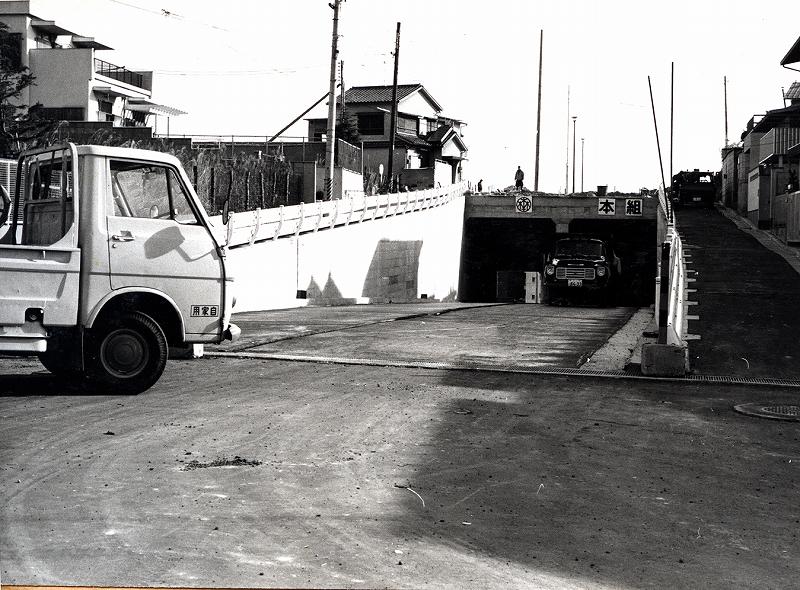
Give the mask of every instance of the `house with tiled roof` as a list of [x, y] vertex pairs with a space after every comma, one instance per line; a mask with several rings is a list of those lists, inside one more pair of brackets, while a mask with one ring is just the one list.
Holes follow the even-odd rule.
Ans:
[[[454, 183], [461, 179], [463, 161], [467, 159], [467, 147], [462, 135], [466, 122], [453, 118], [444, 116], [442, 107], [421, 83], [397, 85], [397, 119], [393, 168], [400, 186], [423, 188]], [[365, 172], [381, 172], [388, 169], [392, 104], [392, 85], [384, 86], [358, 86], [349, 88], [344, 94], [344, 100], [337, 100], [337, 118], [344, 112], [355, 117], [363, 147], [364, 164]], [[309, 138], [318, 141], [324, 138], [327, 131], [327, 120], [323, 118], [308, 119]]]

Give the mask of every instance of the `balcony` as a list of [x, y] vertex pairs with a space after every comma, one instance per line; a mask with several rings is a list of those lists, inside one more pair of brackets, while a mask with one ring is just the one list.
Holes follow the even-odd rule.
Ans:
[[763, 135], [760, 140], [759, 159], [759, 164], [775, 163], [782, 156], [787, 155], [792, 147], [800, 142], [800, 128], [796, 127], [775, 127]]
[[145, 86], [145, 78], [141, 73], [131, 71], [123, 67], [115, 65], [100, 59], [94, 58], [94, 67], [95, 73], [135, 87], [151, 90]]

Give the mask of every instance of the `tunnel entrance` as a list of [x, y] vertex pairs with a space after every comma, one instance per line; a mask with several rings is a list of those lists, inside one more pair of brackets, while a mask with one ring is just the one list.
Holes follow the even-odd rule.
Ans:
[[[565, 232], [557, 233], [554, 219], [524, 217], [470, 217], [465, 220], [459, 286], [459, 299], [466, 302], [524, 301], [525, 271], [542, 272], [547, 254], [553, 251], [554, 240], [569, 235]], [[568, 234], [582, 234], [608, 240], [622, 262], [622, 271], [611, 300], [614, 306], [641, 306], [653, 304], [655, 292], [657, 225], [653, 219], [578, 219], [571, 220]]]

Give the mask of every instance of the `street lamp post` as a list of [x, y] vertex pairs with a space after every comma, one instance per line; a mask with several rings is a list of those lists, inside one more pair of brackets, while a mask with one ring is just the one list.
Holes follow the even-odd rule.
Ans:
[[575, 133], [577, 116], [572, 116], [573, 124], [573, 150], [572, 173], [572, 193], [575, 194], [575, 170], [576, 148], [576, 137]]
[[585, 192], [584, 191], [584, 138], [582, 138], [581, 141], [581, 193]]

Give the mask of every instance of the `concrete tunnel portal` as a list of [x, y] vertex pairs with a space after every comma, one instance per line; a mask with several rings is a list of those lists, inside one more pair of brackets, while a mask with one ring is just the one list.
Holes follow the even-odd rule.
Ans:
[[[615, 201], [614, 214], [600, 213], [597, 197], [532, 197], [532, 207], [523, 213], [519, 212], [513, 196], [468, 195], [465, 210], [459, 288], [459, 299], [466, 302], [496, 302], [524, 300], [525, 271], [543, 272], [546, 256], [553, 248], [555, 240], [570, 234], [582, 234], [600, 238], [609, 242], [621, 260], [623, 270], [612, 296], [612, 304], [620, 306], [644, 306], [654, 303], [657, 266], [657, 198], [641, 195], [612, 196], [607, 198]], [[629, 206], [632, 200], [638, 208]], [[639, 214], [630, 214], [631, 209]]]

